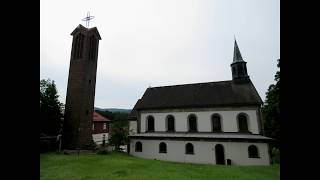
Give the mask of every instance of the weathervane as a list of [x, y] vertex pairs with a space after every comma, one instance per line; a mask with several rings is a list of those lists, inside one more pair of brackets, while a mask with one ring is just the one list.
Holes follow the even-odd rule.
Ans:
[[90, 12], [88, 12], [87, 15], [87, 17], [83, 18], [82, 21], [86, 21], [86, 27], [89, 28], [89, 21], [94, 18], [94, 16], [90, 16]]

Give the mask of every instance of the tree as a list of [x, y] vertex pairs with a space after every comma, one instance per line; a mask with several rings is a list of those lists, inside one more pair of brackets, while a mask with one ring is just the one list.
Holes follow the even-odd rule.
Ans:
[[115, 146], [115, 149], [118, 150], [120, 149], [120, 145], [124, 145], [127, 144], [128, 140], [128, 133], [129, 135], [128, 128], [128, 119], [127, 121], [128, 114], [126, 113], [122, 113], [118, 112], [116, 113], [112, 113], [113, 117], [112, 118], [112, 122], [111, 126], [109, 143]]
[[41, 81], [40, 79], [40, 134], [43, 134], [49, 136], [55, 136], [61, 133], [62, 119], [63, 116], [62, 111], [62, 103], [59, 102], [58, 97], [59, 97], [57, 91], [55, 83], [49, 79], [47, 80], [42, 79]]
[[106, 111], [96, 110], [98, 113], [107, 118], [111, 120], [112, 120], [111, 128], [110, 129], [109, 144], [114, 145], [116, 150], [118, 150], [120, 149], [120, 145], [124, 145], [127, 144], [128, 140], [128, 133], [129, 135], [128, 128], [128, 122], [127, 117], [128, 119], [128, 113], [118, 112], [112, 112], [105, 110]]
[[[265, 135], [274, 139], [273, 143], [271, 143], [272, 146], [277, 148], [280, 149], [280, 70], [276, 72], [275, 79], [276, 83], [270, 85], [266, 94], [266, 100], [265, 105], [262, 109], [262, 112], [264, 121], [264, 125]], [[278, 59], [278, 62], [277, 67], [280, 68], [280, 59]]]

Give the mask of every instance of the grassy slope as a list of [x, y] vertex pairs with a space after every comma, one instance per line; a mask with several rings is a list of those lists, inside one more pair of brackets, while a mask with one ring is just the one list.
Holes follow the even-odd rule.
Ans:
[[280, 179], [279, 166], [225, 166], [203, 165], [176, 163], [153, 160], [147, 160], [116, 153], [106, 155], [82, 155], [78, 156], [74, 155], [42, 154], [40, 156], [40, 179], [43, 180], [94, 180], [101, 180], [110, 179], [115, 180], [119, 179], [124, 180], [128, 179], [133, 180], [144, 179], [149, 180], [164, 179], [168, 180], [173, 179], [205, 179], [226, 180], [230, 179], [239, 180], [267, 180]]

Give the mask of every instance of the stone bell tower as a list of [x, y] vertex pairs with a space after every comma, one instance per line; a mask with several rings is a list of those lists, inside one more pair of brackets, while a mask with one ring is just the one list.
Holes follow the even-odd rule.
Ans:
[[70, 62], [69, 71], [65, 110], [65, 114], [63, 130], [62, 143], [64, 149], [75, 149], [79, 148], [84, 149], [89, 149], [93, 142], [92, 137], [92, 121], [94, 109], [95, 90], [96, 80], [96, 75], [98, 55], [99, 40], [102, 40], [96, 27], [91, 28], [87, 28], [79, 24], [71, 34], [73, 38]]

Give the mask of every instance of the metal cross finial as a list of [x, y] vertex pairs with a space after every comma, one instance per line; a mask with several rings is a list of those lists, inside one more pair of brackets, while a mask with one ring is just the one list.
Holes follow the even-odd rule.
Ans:
[[94, 18], [94, 16], [90, 16], [90, 12], [88, 12], [87, 15], [87, 17], [83, 18], [82, 21], [86, 21], [86, 27], [89, 28], [89, 21]]

